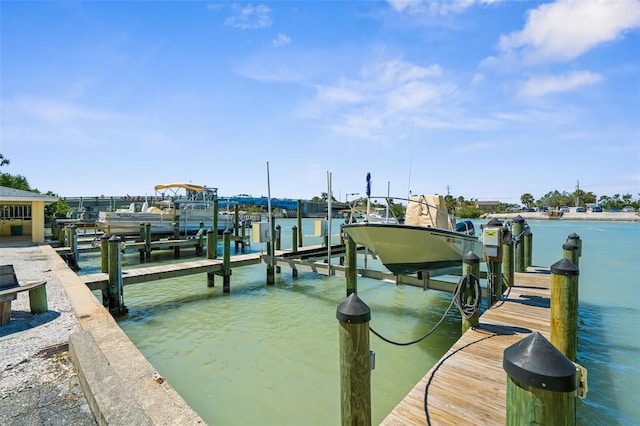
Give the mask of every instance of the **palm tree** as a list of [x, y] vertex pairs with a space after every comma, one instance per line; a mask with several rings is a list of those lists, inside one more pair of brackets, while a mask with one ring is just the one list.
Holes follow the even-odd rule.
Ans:
[[526, 193], [521, 196], [521, 202], [529, 209], [534, 201], [534, 197], [531, 194], [527, 193]]
[[5, 165], [9, 165], [10, 164], [10, 160], [4, 158], [3, 154], [0, 153], [0, 167]]

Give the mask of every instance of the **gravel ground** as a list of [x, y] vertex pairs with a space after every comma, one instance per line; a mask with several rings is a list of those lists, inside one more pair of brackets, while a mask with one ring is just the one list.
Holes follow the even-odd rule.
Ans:
[[21, 292], [11, 306], [11, 319], [8, 325], [0, 327], [0, 425], [93, 425], [97, 424], [85, 398], [76, 373], [68, 353], [68, 343], [69, 335], [79, 330], [77, 319], [55, 275], [49, 268], [46, 256], [26, 239], [16, 239], [12, 237], [0, 239], [0, 264], [13, 264], [19, 281], [36, 280], [46, 280], [48, 312], [36, 316], [30, 313], [28, 292]]

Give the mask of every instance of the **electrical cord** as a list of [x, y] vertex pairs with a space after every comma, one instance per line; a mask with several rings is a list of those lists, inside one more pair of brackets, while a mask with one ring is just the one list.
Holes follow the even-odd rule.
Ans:
[[[397, 342], [385, 337], [370, 327], [370, 331], [382, 340], [388, 343], [399, 346], [407, 346], [418, 343], [430, 336], [444, 321], [455, 303], [462, 315], [466, 320], [480, 310], [482, 296], [481, 293], [480, 283], [477, 277], [469, 273], [461, 277], [457, 285], [451, 301], [449, 305], [438, 322], [434, 326], [434, 327], [421, 337], [409, 342]], [[463, 293], [468, 294], [467, 289], [472, 290], [472, 299], [470, 304], [463, 302], [461, 298]], [[462, 290], [464, 286], [464, 291]]]

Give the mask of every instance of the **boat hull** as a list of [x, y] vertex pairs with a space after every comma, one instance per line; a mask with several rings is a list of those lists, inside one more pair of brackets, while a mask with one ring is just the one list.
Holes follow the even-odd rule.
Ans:
[[[154, 235], [172, 235], [174, 232], [174, 224], [175, 218], [174, 214], [152, 213], [128, 212], [102, 212], [95, 224], [99, 229], [112, 235], [139, 235], [141, 225], [149, 223], [151, 226], [151, 233]], [[200, 222], [204, 223], [204, 229], [207, 230], [213, 228], [213, 218], [211, 212], [196, 213], [190, 212], [186, 217], [178, 217], [179, 231], [181, 235], [197, 233], [200, 228]], [[218, 219], [218, 233], [224, 232], [224, 230], [233, 228], [233, 218], [220, 215]]]
[[462, 265], [462, 257], [470, 251], [481, 257], [482, 247], [477, 237], [453, 231], [428, 227], [397, 224], [367, 223], [359, 223], [342, 226], [344, 230], [355, 243], [366, 247], [375, 253], [386, 268], [395, 274], [411, 274], [423, 271]]

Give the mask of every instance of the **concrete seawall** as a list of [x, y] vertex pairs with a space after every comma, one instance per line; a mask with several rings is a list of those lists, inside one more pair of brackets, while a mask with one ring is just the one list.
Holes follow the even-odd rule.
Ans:
[[72, 334], [69, 339], [69, 352], [76, 368], [86, 397], [98, 423], [112, 425], [177, 425], [189, 425], [205, 423], [188, 405], [176, 391], [157, 372], [121, 329], [110, 314], [81, 280], [55, 252], [51, 246], [45, 245], [39, 247], [47, 257], [52, 270], [60, 282], [76, 316], [82, 331]]

